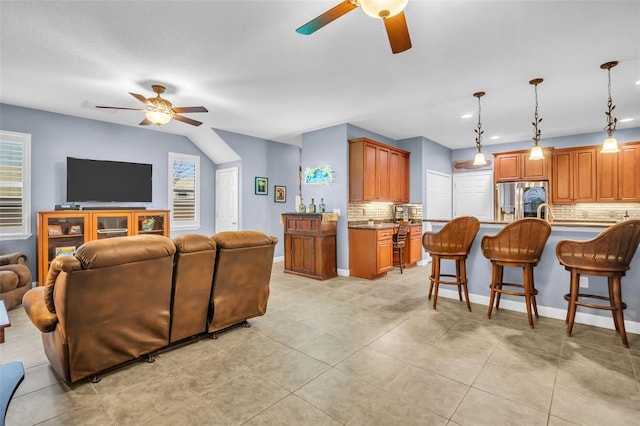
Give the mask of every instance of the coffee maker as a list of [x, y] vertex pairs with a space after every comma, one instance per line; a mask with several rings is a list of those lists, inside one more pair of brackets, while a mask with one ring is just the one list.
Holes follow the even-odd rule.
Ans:
[[397, 204], [399, 205], [393, 205], [393, 220], [397, 223], [401, 221], [408, 221], [409, 219], [409, 205]]

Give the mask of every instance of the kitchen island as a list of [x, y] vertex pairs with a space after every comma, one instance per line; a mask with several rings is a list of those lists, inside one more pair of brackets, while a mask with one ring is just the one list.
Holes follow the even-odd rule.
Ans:
[[[563, 295], [569, 292], [570, 273], [559, 264], [554, 249], [560, 240], [570, 239], [583, 241], [591, 239], [616, 222], [577, 221], [552, 221], [552, 231], [539, 262], [534, 271], [535, 285], [539, 292], [537, 298], [539, 315], [564, 320], [567, 312], [567, 304]], [[481, 242], [484, 235], [495, 235], [505, 226], [506, 222], [481, 221], [480, 229], [472, 246], [467, 261], [468, 288], [471, 302], [488, 306], [489, 302], [491, 275], [491, 262], [482, 255]], [[625, 325], [628, 332], [640, 334], [640, 279], [640, 253], [636, 253], [631, 264], [631, 268], [622, 281], [622, 297], [627, 306], [625, 313]], [[613, 321], [610, 313], [586, 308], [579, 308], [575, 322], [614, 329]], [[606, 277], [589, 276], [582, 280], [582, 285], [587, 285], [589, 293], [608, 296]], [[500, 304], [501, 308], [523, 312], [527, 312], [521, 298], [503, 295]], [[504, 281], [522, 282], [522, 271], [515, 268], [505, 268]], [[426, 230], [430, 227], [437, 233], [449, 220], [424, 220]], [[454, 263], [444, 261], [441, 266], [444, 273], [454, 273]], [[458, 299], [457, 291], [441, 289], [439, 295]]]

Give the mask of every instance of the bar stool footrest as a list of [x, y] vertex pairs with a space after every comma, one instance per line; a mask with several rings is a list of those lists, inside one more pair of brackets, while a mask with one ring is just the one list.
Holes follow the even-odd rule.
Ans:
[[[613, 311], [616, 308], [609, 306], [601, 305], [584, 302], [576, 300], [576, 305], [596, 309]], [[610, 298], [606, 296], [589, 294], [582, 293], [578, 293], [578, 298], [589, 298], [601, 300], [605, 301], [610, 302]], [[564, 294], [564, 298], [568, 303], [570, 300], [570, 293]], [[627, 307], [626, 303], [622, 302], [622, 309], [626, 309]]]

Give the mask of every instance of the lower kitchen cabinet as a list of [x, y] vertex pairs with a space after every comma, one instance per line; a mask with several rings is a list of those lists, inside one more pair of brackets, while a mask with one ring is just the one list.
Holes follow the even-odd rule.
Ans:
[[286, 213], [282, 215], [284, 227], [284, 255], [285, 261], [284, 272], [305, 276], [311, 278], [323, 280], [337, 276], [336, 226], [337, 222], [337, 215], [330, 213], [307, 214], [303, 213]]
[[[417, 224], [413, 224], [410, 226], [405, 245], [403, 249], [403, 254], [404, 268], [416, 266], [418, 261], [422, 260], [422, 254], [423, 250], [422, 243], [422, 223]], [[394, 253], [393, 265], [400, 267], [398, 256]]]
[[385, 229], [365, 228], [349, 228], [349, 261], [350, 275], [361, 278], [372, 279], [378, 278], [386, 275], [389, 270], [393, 268], [393, 239], [394, 227], [384, 228]]

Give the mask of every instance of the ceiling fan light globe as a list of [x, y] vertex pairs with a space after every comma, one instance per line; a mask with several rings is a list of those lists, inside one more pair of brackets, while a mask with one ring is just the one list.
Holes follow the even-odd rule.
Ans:
[[157, 125], [160, 125], [168, 123], [171, 119], [172, 115], [168, 113], [160, 111], [147, 111], [145, 114], [146, 118], [153, 123]]
[[382, 19], [389, 18], [398, 14], [404, 10], [409, 0], [360, 0], [360, 5], [366, 14], [374, 18]]

